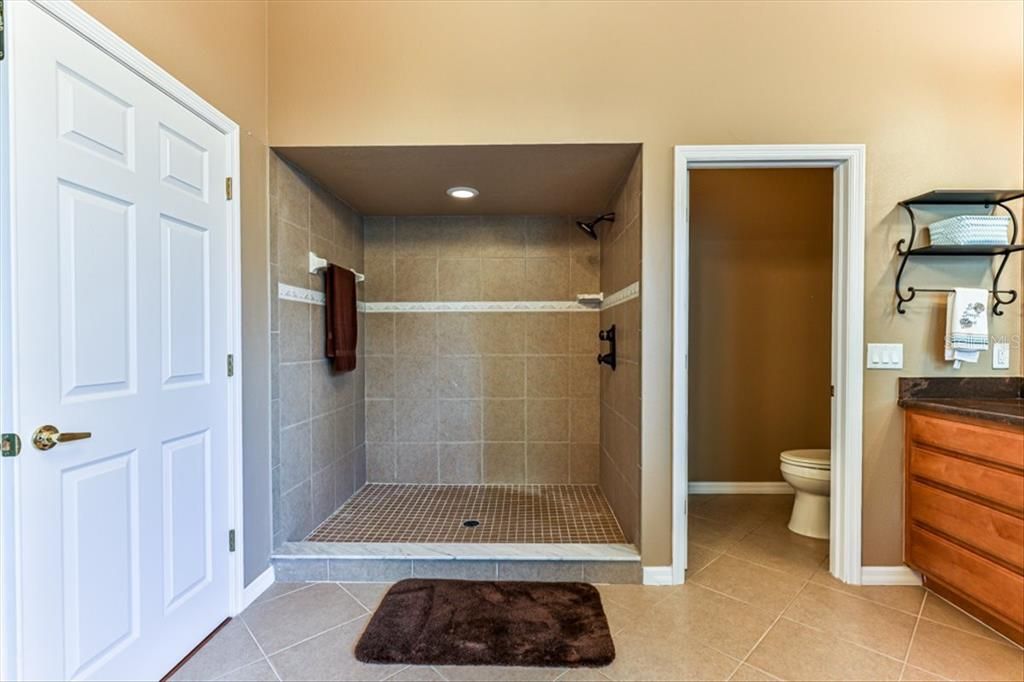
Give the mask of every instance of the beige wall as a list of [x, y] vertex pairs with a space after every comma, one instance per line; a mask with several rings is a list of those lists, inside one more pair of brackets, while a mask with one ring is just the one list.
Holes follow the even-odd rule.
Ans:
[[689, 473], [692, 481], [782, 481], [778, 454], [786, 449], [830, 447], [831, 324], [833, 176], [832, 169], [758, 169], [754, 170], [698, 170], [690, 174], [690, 222]]
[[[271, 397], [272, 447], [271, 453], [275, 547], [286, 541], [302, 540], [366, 482], [364, 383], [365, 376], [364, 343], [357, 344], [357, 369], [335, 375], [325, 357], [325, 306], [277, 298], [278, 283], [324, 291], [324, 275], [308, 273], [308, 254], [310, 250], [333, 263], [360, 271], [363, 267], [363, 217], [271, 152], [269, 156]], [[359, 314], [357, 323], [362, 337], [366, 316]]]
[[[1019, 187], [1022, 183], [1024, 84], [1024, 7], [1020, 2], [842, 3], [655, 2], [379, 3], [272, 2], [270, 6], [270, 131], [274, 145], [442, 144], [632, 141], [644, 143], [643, 269], [643, 512], [644, 563], [658, 566], [670, 563], [671, 304], [673, 144], [862, 143], [867, 145], [866, 339], [905, 343], [905, 375], [953, 374], [936, 352], [943, 305], [931, 296], [915, 302], [904, 317], [893, 310], [894, 244], [907, 227], [896, 201], [936, 187]], [[865, 374], [864, 481], [864, 563], [900, 563], [901, 415], [895, 403], [897, 371]], [[995, 323], [995, 333], [1020, 334], [1020, 302]], [[985, 36], [964, 48], [951, 47], [951, 35]], [[937, 285], [938, 274], [915, 266], [910, 274]], [[962, 375], [990, 373], [984, 365], [960, 371]], [[1020, 276], [1018, 257], [1006, 279]], [[1021, 371], [1019, 350], [1011, 371]]]
[[[641, 340], [641, 298], [634, 298], [600, 311], [600, 326], [604, 331], [615, 325], [617, 346], [617, 366], [614, 371], [608, 366], [600, 366], [601, 437], [600, 484], [627, 539], [637, 546], [641, 547], [641, 511], [642, 501], [640, 344]], [[597, 227], [601, 245], [601, 265], [600, 288], [607, 297], [640, 280], [641, 260], [642, 153], [638, 155], [634, 165], [609, 204], [608, 209], [616, 214], [614, 223], [603, 222]], [[601, 352], [608, 352], [608, 344], [602, 344]]]
[[[367, 313], [366, 372], [368, 475], [370, 481], [414, 483], [597, 483], [599, 422], [596, 312], [429, 312], [383, 313]], [[365, 220], [367, 301], [566, 301], [598, 289], [599, 244], [576, 230], [568, 216], [460, 216], [374, 217]]]
[[243, 346], [242, 350], [245, 526], [244, 537], [246, 583], [260, 574], [267, 566], [271, 549], [270, 469], [269, 464], [269, 356], [267, 280], [267, 49], [266, 40], [267, 4], [260, 0], [213, 0], [205, 2], [180, 2], [169, 0], [78, 0], [77, 4], [171, 74], [239, 124], [241, 131], [241, 173]]

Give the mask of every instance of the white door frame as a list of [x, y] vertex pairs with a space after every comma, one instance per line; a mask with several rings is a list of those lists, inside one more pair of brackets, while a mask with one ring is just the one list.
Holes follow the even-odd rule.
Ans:
[[[236, 373], [229, 385], [228, 460], [229, 482], [228, 499], [229, 527], [235, 529], [236, 551], [230, 555], [230, 609], [232, 616], [242, 610], [244, 584], [242, 490], [242, 378], [237, 368], [241, 368], [240, 135], [238, 125], [72, 2], [53, 0], [30, 0], [36, 5], [222, 133], [229, 147], [227, 172], [233, 179], [233, 200], [229, 202], [227, 246], [228, 252], [227, 272], [229, 301], [228, 348], [235, 358]], [[10, 60], [18, 58], [11, 48], [16, 46], [11, 38], [17, 29], [19, 13], [30, 9], [30, 3], [8, 2], [3, 6], [8, 53], [0, 65], [0, 151], [0, 217], [0, 269], [3, 293], [0, 297], [0, 422], [6, 432], [13, 419], [13, 401], [18, 377], [13, 375], [12, 322], [13, 289], [17, 285], [11, 231], [13, 215], [11, 161], [7, 153], [18, 134], [9, 115]], [[19, 540], [18, 536], [19, 456], [0, 460], [0, 557], [0, 638], [1, 679], [20, 679], [20, 659]], [[29, 447], [29, 434], [22, 433], [23, 449]]]
[[830, 573], [850, 585], [862, 583], [861, 549], [863, 384], [865, 207], [865, 145], [812, 145], [767, 145], [675, 146], [673, 368], [673, 583], [683, 583], [687, 561], [688, 429], [688, 374], [687, 367], [689, 316], [689, 170], [717, 168], [795, 168], [822, 167], [834, 169], [833, 267], [832, 298], [832, 380], [836, 395], [832, 403]]

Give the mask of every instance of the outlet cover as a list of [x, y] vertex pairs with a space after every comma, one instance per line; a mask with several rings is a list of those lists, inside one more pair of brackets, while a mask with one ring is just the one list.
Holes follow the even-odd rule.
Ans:
[[1010, 369], [1010, 344], [1006, 342], [993, 343], [992, 350], [992, 369]]
[[867, 350], [867, 369], [903, 369], [903, 344], [879, 344], [869, 343]]

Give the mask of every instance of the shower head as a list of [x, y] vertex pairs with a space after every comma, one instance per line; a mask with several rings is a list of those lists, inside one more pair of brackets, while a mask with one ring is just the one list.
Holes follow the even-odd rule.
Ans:
[[601, 215], [590, 221], [576, 221], [576, 226], [591, 237], [593, 239], [598, 239], [598, 235], [596, 231], [596, 226], [600, 223], [605, 221], [610, 222], [614, 222], [615, 218], [615, 213], [612, 212]]

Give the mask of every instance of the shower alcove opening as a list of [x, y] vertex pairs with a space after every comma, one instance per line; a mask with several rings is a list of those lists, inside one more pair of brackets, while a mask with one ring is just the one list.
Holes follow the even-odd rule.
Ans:
[[[270, 153], [272, 414], [273, 418], [274, 564], [277, 580], [381, 582], [414, 576], [640, 583], [640, 320], [641, 148], [633, 143], [507, 146], [278, 148]], [[366, 275], [358, 290], [359, 347], [356, 372], [334, 375], [323, 358], [324, 317], [322, 276], [309, 270], [309, 252]], [[598, 333], [615, 325], [615, 367], [607, 363], [609, 348]], [[456, 199], [445, 190], [462, 185], [479, 190], [471, 199]]]

